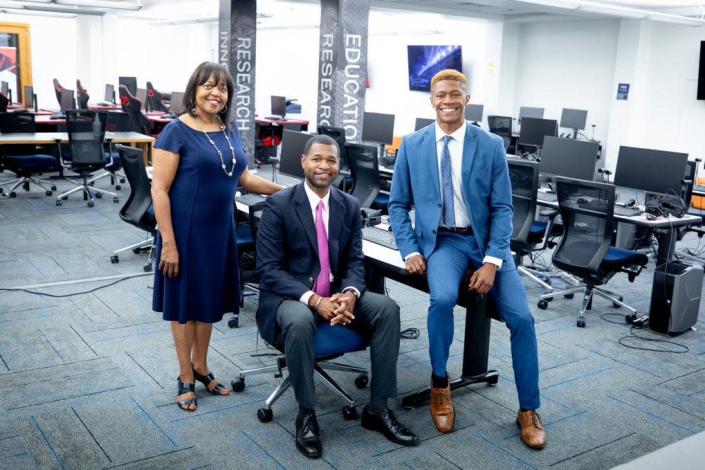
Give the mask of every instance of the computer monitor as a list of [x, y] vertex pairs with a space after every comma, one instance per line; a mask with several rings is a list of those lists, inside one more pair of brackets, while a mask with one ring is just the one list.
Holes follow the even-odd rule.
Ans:
[[145, 89], [138, 88], [135, 95], [134, 94], [135, 98], [141, 102], [141, 109], [143, 110], [147, 109], [146, 108], [147, 90]]
[[119, 77], [119, 85], [125, 85], [130, 93], [134, 96], [136, 95], [137, 91], [137, 81], [136, 77], [132, 77], [122, 76], [124, 77]]
[[110, 84], [106, 84], [105, 86], [104, 101], [107, 102], [111, 103], [115, 103], [115, 98], [114, 85]]
[[271, 98], [271, 115], [284, 118], [286, 114], [286, 97], [282, 96], [278, 96], [272, 95]]
[[543, 146], [545, 136], [557, 136], [558, 124], [556, 120], [541, 119], [539, 118], [524, 117], [522, 120], [522, 124], [518, 141], [519, 144], [534, 146], [540, 148]]
[[362, 141], [365, 142], [371, 142], [381, 144], [392, 144], [393, 140], [393, 136], [395, 116], [390, 114], [377, 113], [369, 112], [365, 112], [363, 118]]
[[483, 113], [484, 105], [480, 104], [468, 104], [465, 109], [465, 120], [473, 122], [481, 122], [483, 118]]
[[521, 106], [519, 113], [519, 119], [521, 120], [524, 118], [535, 118], [542, 119], [544, 114], [544, 108], [533, 107], [529, 107]]
[[624, 146], [620, 146], [614, 179], [614, 185], [651, 193], [681, 195], [685, 169], [687, 162], [688, 154], [684, 153], [648, 149]]
[[23, 100], [25, 107], [29, 109], [29, 108], [33, 108], [35, 107], [33, 86], [29, 85], [25, 85], [24, 87]]
[[588, 111], [586, 110], [563, 108], [562, 110], [560, 122], [560, 127], [572, 129], [577, 130], [585, 130], [587, 115]]
[[561, 138], [550, 136], [545, 136], [541, 152], [540, 167], [540, 173], [545, 174], [593, 181], [599, 148], [598, 142]]
[[170, 106], [169, 113], [173, 115], [179, 115], [185, 113], [185, 108], [183, 104], [184, 92], [172, 92], [170, 100]]
[[74, 90], [63, 89], [61, 93], [60, 102], [60, 110], [63, 112], [67, 110], [71, 110], [76, 109], [76, 105], [74, 97]]
[[301, 165], [301, 156], [304, 152], [306, 142], [311, 138], [311, 134], [284, 129], [282, 133], [282, 139], [280, 151], [280, 155], [279, 172], [284, 175], [296, 178], [303, 179], [304, 175], [303, 169]]
[[416, 118], [415, 123], [415, 131], [417, 131], [425, 127], [434, 123], [435, 123], [435, 119], [421, 118]]

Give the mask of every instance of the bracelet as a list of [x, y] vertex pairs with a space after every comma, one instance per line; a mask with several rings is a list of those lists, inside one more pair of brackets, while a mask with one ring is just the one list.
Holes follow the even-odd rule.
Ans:
[[314, 308], [317, 313], [320, 304], [322, 300], [322, 296], [319, 295], [319, 297]]

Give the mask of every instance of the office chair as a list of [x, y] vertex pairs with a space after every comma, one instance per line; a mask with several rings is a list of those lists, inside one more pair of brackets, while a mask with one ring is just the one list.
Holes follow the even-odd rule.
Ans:
[[509, 152], [510, 144], [511, 146], [512, 130], [512, 118], [506, 116], [488, 115], [488, 126], [490, 132], [502, 137], [505, 147], [505, 151]]
[[[338, 325], [333, 326], [324, 322], [318, 325], [314, 339], [315, 362], [314, 372], [317, 377], [347, 404], [342, 408], [343, 417], [348, 420], [357, 419], [356, 401], [325, 371], [330, 370], [348, 372], [359, 374], [354, 381], [355, 385], [362, 390], [369, 382], [367, 369], [331, 361], [345, 354], [365, 350], [368, 344], [366, 338], [359, 332], [351, 328]], [[274, 365], [241, 371], [237, 379], [232, 381], [231, 385], [234, 392], [242, 392], [245, 388], [245, 377], [265, 373], [274, 373], [275, 377], [279, 378], [283, 377], [283, 370], [286, 366], [286, 359], [283, 353], [283, 343], [274, 345], [282, 353], [277, 359]], [[263, 423], [270, 422], [273, 417], [272, 406], [291, 384], [288, 374], [265, 401], [263, 406], [257, 410], [257, 418]]]
[[631, 283], [648, 263], [648, 257], [641, 253], [611, 246], [614, 229], [613, 213], [615, 198], [615, 185], [560, 177], [556, 177], [556, 187], [559, 206], [563, 222], [563, 236], [553, 255], [553, 265], [581, 279], [584, 285], [544, 294], [539, 297], [538, 308], [546, 309], [550, 300], [555, 296], [584, 291], [582, 303], [577, 321], [577, 327], [585, 327], [585, 311], [591, 309], [593, 296], [597, 295], [611, 301], [614, 307], [623, 307], [635, 314], [636, 310], [623, 302], [623, 297], [611, 291], [600, 287], [618, 272], [626, 272]]
[[[8, 195], [12, 198], [16, 197], [15, 189], [21, 186], [29, 192], [31, 183], [44, 188], [46, 196], [51, 196], [53, 191], [57, 189], [54, 184], [34, 177], [35, 175], [51, 171], [56, 171], [60, 168], [57, 158], [53, 155], [49, 154], [41, 147], [26, 145], [0, 145], [1, 168], [10, 170], [17, 175], [15, 179], [0, 183], [0, 194], [4, 193], [2, 186], [11, 185]], [[35, 114], [27, 112], [0, 113], [0, 133], [36, 133]]]
[[[684, 203], [687, 208], [687, 214], [701, 217], [705, 214], [702, 209], [696, 208], [692, 206], [693, 189], [695, 184], [698, 166], [700, 159], [693, 161], [688, 161], [686, 166], [683, 185], [682, 198]], [[695, 251], [688, 249], [676, 249], [675, 256], [680, 259], [684, 259], [701, 264], [705, 264], [705, 256], [702, 249]], [[678, 230], [677, 239], [679, 242], [689, 232], [695, 233], [701, 239], [705, 234], [705, 228], [703, 223], [698, 224], [688, 225]]]
[[7, 110], [9, 103], [9, 98], [7, 97], [2, 93], [0, 93], [0, 112], [7, 112]]
[[76, 81], [77, 99], [78, 108], [84, 110], [88, 109], [88, 102], [90, 97], [86, 89], [82, 87], [81, 81], [77, 79]]
[[145, 105], [145, 109], [148, 111], [158, 111], [167, 112], [167, 109], [162, 100], [163, 98], [161, 93], [155, 89], [150, 81], [146, 81], [147, 91], [147, 97]]
[[104, 168], [113, 164], [110, 154], [104, 152], [105, 129], [107, 117], [105, 112], [67, 110], [66, 115], [66, 124], [69, 137], [69, 146], [71, 153], [71, 159], [67, 162], [63, 156], [63, 152], [60, 152], [62, 166], [75, 171], [84, 181], [76, 187], [58, 196], [56, 200], [56, 206], [62, 206], [62, 200], [66, 200], [70, 194], [81, 190], [89, 208], [94, 206], [93, 192], [97, 193], [95, 198], [101, 198], [103, 194], [113, 196], [113, 202], [118, 203], [119, 199], [116, 193], [97, 188], [91, 184], [103, 175], [89, 179], [95, 171]]
[[136, 254], [141, 252], [146, 248], [148, 252], [148, 261], [143, 267], [145, 272], [151, 271], [156, 231], [156, 220], [152, 204], [151, 189], [151, 183], [148, 177], [144, 163], [142, 149], [121, 145], [116, 145], [116, 150], [119, 154], [130, 188], [130, 194], [119, 212], [120, 219], [148, 233], [147, 239], [113, 251], [110, 260], [112, 264], [119, 263], [119, 253], [131, 250]]
[[61, 96], [65, 88], [59, 84], [58, 80], [54, 78], [53, 81], [53, 85], [58, 104], [61, 106]]
[[125, 85], [119, 85], [119, 94], [122, 110], [128, 114], [130, 121], [130, 131], [148, 135], [149, 127], [149, 120], [141, 113], [142, 102], [132, 95]]
[[346, 150], [351, 173], [354, 180], [354, 186], [351, 194], [358, 199], [361, 208], [369, 208], [382, 209], [386, 212], [389, 200], [389, 194], [380, 194], [380, 176], [378, 164], [377, 147], [360, 144], [346, 143]]
[[340, 159], [340, 174], [333, 184], [346, 192], [350, 192], [354, 185], [354, 179], [352, 176], [348, 162], [347, 149], [346, 145], [345, 130], [342, 128], [327, 126], [317, 126], [317, 133], [323, 135], [327, 135], [334, 139], [338, 145], [340, 152], [339, 161]]

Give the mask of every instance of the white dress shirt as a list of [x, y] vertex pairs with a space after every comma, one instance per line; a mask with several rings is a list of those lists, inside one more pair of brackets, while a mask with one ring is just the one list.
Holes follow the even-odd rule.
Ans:
[[[329, 211], [330, 189], [323, 198], [319, 197], [309, 186], [307, 181], [304, 181], [304, 187], [310, 206], [313, 217], [314, 227], [316, 220], [316, 212], [319, 202], [323, 202], [323, 220], [327, 237], [329, 232]], [[312, 290], [304, 293], [299, 300], [303, 303], [307, 305], [314, 292]], [[361, 293], [355, 288], [351, 286], [342, 290], [353, 290], [358, 299]], [[330, 281], [333, 282], [334, 277], [331, 271], [330, 276]]]

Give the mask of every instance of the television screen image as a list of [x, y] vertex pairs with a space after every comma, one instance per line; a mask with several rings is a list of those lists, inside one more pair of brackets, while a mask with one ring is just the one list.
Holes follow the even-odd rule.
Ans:
[[408, 54], [409, 88], [416, 91], [429, 91], [432, 77], [438, 72], [444, 69], [452, 69], [462, 72], [462, 51], [461, 46], [432, 46], [408, 45]]

